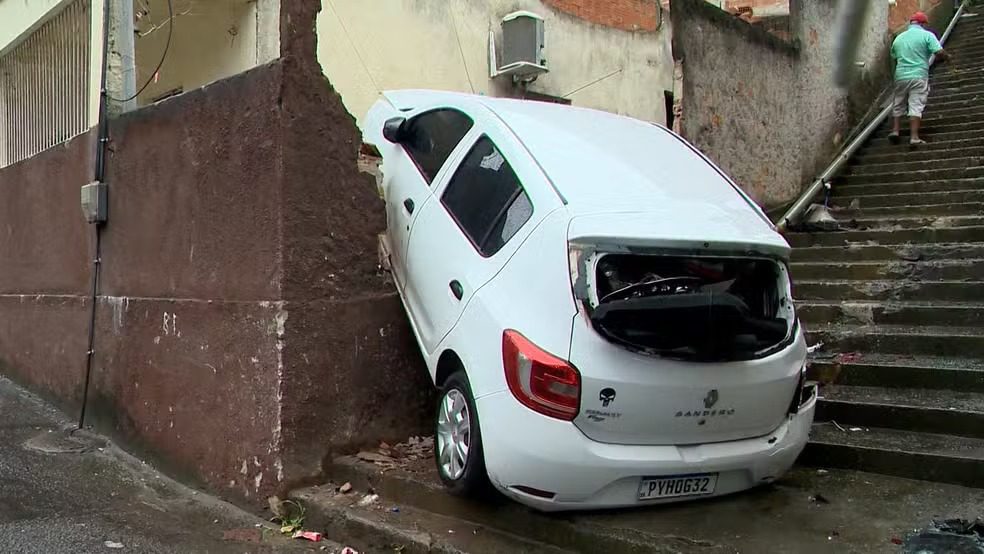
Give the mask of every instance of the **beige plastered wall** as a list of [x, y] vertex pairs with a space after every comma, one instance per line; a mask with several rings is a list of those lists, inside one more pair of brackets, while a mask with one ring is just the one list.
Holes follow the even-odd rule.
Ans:
[[318, 56], [324, 72], [343, 99], [346, 107], [360, 122], [381, 91], [405, 88], [422, 88], [476, 93], [494, 96], [517, 96], [509, 77], [489, 78], [489, 30], [494, 30], [501, 53], [501, 17], [517, 10], [528, 10], [544, 17], [546, 26], [546, 57], [550, 70], [530, 86], [530, 91], [569, 98], [574, 105], [599, 109], [660, 123], [666, 122], [664, 91], [673, 89], [673, 64], [670, 41], [669, 14], [664, 14], [664, 25], [656, 32], [628, 32], [597, 25], [551, 9], [538, 0], [323, 0], [323, 8], [318, 18]]
[[138, 98], [138, 105], [146, 105], [165, 93], [178, 89], [189, 91], [215, 81], [241, 72], [279, 57], [279, 28], [280, 0], [174, 0], [173, 36], [163, 65], [154, 81], [154, 73], [164, 51], [168, 35], [167, 21], [168, 11], [166, 0], [134, 0], [134, 9], [148, 11], [135, 24], [136, 78], [137, 89], [149, 80], [153, 81]]

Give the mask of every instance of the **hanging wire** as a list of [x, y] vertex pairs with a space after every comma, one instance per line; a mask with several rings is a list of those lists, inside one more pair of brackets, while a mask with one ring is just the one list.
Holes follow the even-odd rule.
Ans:
[[167, 0], [168, 10], [168, 33], [165, 46], [159, 62], [154, 70], [150, 75], [145, 83], [138, 91], [128, 98], [122, 99], [118, 99], [107, 95], [108, 98], [114, 101], [124, 103], [136, 99], [154, 80], [164, 63], [166, 59], [172, 40], [173, 33], [174, 13], [173, 4], [172, 0]]

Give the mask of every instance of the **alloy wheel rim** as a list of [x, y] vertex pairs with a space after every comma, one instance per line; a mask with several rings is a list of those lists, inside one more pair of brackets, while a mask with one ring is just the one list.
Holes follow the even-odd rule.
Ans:
[[468, 405], [464, 394], [455, 388], [445, 394], [441, 401], [438, 414], [437, 428], [438, 458], [440, 467], [445, 476], [453, 480], [459, 479], [465, 471], [470, 448], [470, 422]]

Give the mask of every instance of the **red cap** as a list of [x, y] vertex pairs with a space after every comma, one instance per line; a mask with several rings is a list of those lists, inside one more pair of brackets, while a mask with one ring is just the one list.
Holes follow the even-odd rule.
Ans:
[[927, 15], [923, 12], [920, 11], [913, 14], [910, 18], [910, 22], [914, 23], [925, 24], [929, 22]]

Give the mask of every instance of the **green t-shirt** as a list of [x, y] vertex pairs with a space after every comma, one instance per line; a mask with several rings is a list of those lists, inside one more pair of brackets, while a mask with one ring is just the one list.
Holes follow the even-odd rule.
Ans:
[[916, 24], [912, 24], [894, 40], [891, 51], [893, 58], [896, 62], [895, 79], [898, 81], [918, 79], [928, 79], [929, 73], [929, 61], [932, 55], [942, 50], [942, 46], [933, 33]]

